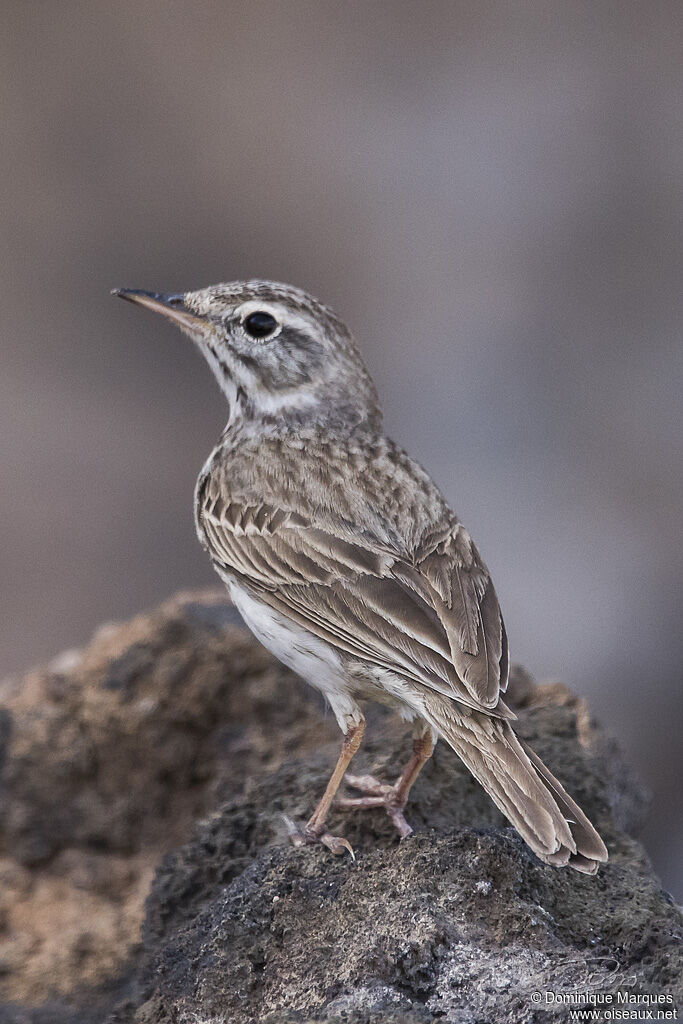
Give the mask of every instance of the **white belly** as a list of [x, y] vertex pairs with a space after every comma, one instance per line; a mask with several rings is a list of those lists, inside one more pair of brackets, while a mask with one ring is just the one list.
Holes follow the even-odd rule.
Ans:
[[358, 720], [360, 713], [351, 693], [352, 686], [338, 654], [333, 648], [279, 613], [256, 599], [245, 589], [226, 579], [231, 598], [246, 624], [258, 639], [275, 657], [325, 695], [344, 732], [349, 723]]

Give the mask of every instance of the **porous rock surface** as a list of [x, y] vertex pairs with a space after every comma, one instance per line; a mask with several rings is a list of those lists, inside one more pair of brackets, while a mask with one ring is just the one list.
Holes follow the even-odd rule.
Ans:
[[[311, 690], [271, 659], [244, 629], [221, 593], [180, 595], [146, 616], [100, 630], [86, 649], [61, 656], [48, 667], [0, 685], [0, 998], [0, 1024], [190, 1024], [454, 1022], [471, 1024], [569, 1020], [567, 998], [579, 992], [681, 997], [680, 917], [634, 838], [644, 812], [644, 797], [609, 738], [591, 720], [585, 704], [559, 685], [537, 686], [519, 669], [510, 686], [521, 732], [598, 825], [610, 849], [611, 861], [594, 879], [539, 863], [451, 752], [441, 743], [413, 790], [407, 813], [416, 834], [399, 844], [382, 812], [332, 812], [330, 829], [349, 838], [357, 856], [336, 858], [324, 848], [293, 849], [287, 842], [282, 815], [305, 820], [330, 773], [339, 742], [336, 725]], [[410, 750], [404, 726], [380, 709], [369, 710], [366, 738], [355, 767], [391, 779]]]

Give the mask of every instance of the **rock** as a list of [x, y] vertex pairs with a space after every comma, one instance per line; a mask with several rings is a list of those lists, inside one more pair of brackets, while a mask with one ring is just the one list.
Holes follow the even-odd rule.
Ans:
[[247, 779], [314, 743], [313, 727], [320, 728], [320, 716], [312, 701], [297, 709], [302, 684], [278, 666], [250, 636], [220, 591], [179, 597], [127, 623], [100, 629], [86, 649], [61, 656], [48, 666], [0, 686], [0, 998], [34, 1005], [85, 987], [92, 990], [114, 978], [130, 960], [138, 944], [145, 900], [156, 865], [164, 852], [186, 839], [196, 818], [243, 789]]
[[[539, 686], [517, 669], [510, 685], [521, 732], [596, 822], [610, 849], [611, 861], [594, 879], [544, 866], [534, 857], [449, 749], [441, 744], [415, 786], [407, 812], [416, 834], [399, 844], [382, 812], [332, 812], [331, 829], [351, 840], [357, 859], [333, 857], [326, 849], [293, 849], [286, 840], [282, 814], [305, 820], [336, 758], [339, 737], [313, 692], [270, 658], [241, 626], [222, 594], [181, 595], [151, 614], [99, 632], [89, 647], [2, 688], [0, 835], [0, 983], [5, 1000], [0, 1024], [74, 1024], [78, 1021], [147, 1024], [294, 1022], [514, 1022], [567, 1020], [566, 993], [633, 994], [681, 998], [680, 915], [658, 883], [633, 835], [643, 819], [645, 798], [608, 736], [591, 720], [586, 705], [558, 684]], [[357, 768], [391, 779], [410, 749], [404, 727], [381, 708], [372, 708]]]

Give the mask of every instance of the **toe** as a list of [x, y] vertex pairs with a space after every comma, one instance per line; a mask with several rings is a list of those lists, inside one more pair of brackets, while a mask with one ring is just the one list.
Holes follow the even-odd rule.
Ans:
[[401, 809], [395, 808], [387, 808], [388, 815], [397, 831], [398, 831], [401, 839], [405, 839], [413, 833], [413, 829], [407, 821]]
[[282, 818], [284, 822], [287, 833], [291, 843], [296, 847], [307, 845], [307, 839], [304, 832], [300, 826], [287, 816], [283, 814]]
[[387, 807], [387, 801], [385, 795], [380, 796], [350, 797], [338, 797], [335, 802], [336, 806], [343, 809], [364, 809], [376, 807]]
[[334, 836], [325, 831], [321, 832], [308, 826], [300, 826], [286, 815], [282, 816], [291, 844], [297, 847], [309, 846], [321, 843], [336, 855], [340, 855], [347, 851], [355, 862], [355, 856], [352, 846], [345, 838]]
[[402, 840], [412, 834], [413, 830], [406, 820], [403, 812], [405, 804], [405, 800], [395, 786], [382, 785], [369, 776], [352, 777], [347, 780], [351, 786], [369, 794], [361, 797], [337, 797], [335, 803], [338, 808], [362, 810], [383, 807]]
[[355, 789], [370, 795], [383, 796], [394, 788], [381, 782], [371, 775], [364, 775], [360, 776], [347, 773], [344, 777], [345, 783]]

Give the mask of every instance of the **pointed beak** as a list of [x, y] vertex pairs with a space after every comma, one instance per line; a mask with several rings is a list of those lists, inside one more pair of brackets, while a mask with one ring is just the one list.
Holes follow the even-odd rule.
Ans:
[[204, 318], [187, 307], [184, 302], [184, 293], [170, 294], [152, 292], [134, 289], [114, 289], [111, 294], [161, 314], [183, 327], [194, 327], [206, 321]]

